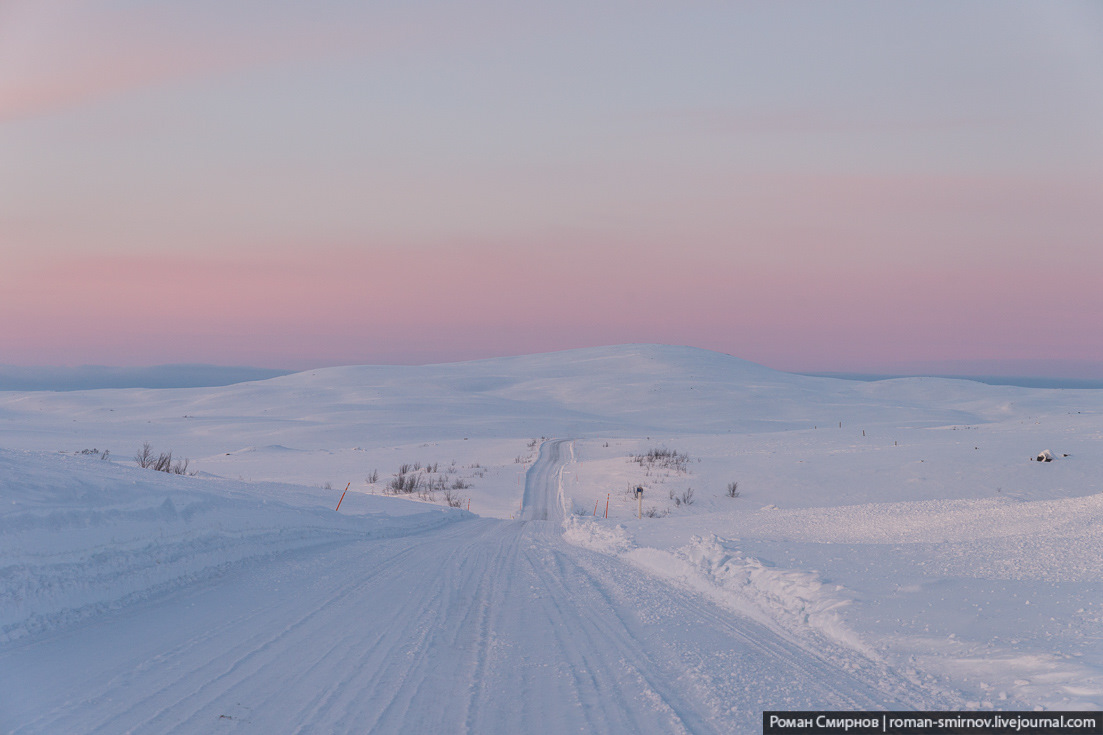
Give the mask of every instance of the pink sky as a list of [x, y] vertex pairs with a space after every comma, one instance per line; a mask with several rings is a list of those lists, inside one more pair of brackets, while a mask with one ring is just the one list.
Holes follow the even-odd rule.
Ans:
[[1103, 206], [1103, 85], [1090, 69], [1103, 68], [1103, 11], [1089, 3], [1040, 6], [896, 4], [806, 4], [796, 16], [767, 3], [728, 8], [553, 5], [530, 12], [483, 6], [455, 16], [396, 8], [353, 11], [325, 2], [307, 16], [261, 3], [157, 5], [55, 1], [6, 3], [0, 17], [0, 363], [27, 365], [209, 363], [298, 368], [342, 363], [434, 362], [627, 342], [691, 343], [784, 369], [874, 371], [968, 360], [1103, 361]]

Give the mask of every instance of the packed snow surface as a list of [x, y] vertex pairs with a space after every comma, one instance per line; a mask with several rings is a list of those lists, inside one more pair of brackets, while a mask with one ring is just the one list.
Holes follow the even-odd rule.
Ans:
[[[916, 378], [866, 383], [791, 375], [700, 349], [637, 345], [438, 366], [334, 368], [215, 388], [0, 393], [0, 732], [758, 732], [762, 709], [1102, 708], [1103, 689], [1103, 391], [1012, 388], [953, 380]], [[132, 458], [143, 444], [189, 462], [184, 476], [138, 468]], [[1034, 461], [1047, 448], [1054, 461]]]

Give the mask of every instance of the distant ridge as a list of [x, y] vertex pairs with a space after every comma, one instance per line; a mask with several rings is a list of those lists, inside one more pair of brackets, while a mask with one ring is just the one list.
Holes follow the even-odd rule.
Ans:
[[[64, 426], [72, 446], [85, 447], [88, 425], [141, 428], [138, 440], [148, 439], [159, 446], [171, 438], [174, 450], [201, 457], [255, 446], [261, 454], [285, 453], [272, 444], [299, 450], [351, 445], [516, 437], [665, 436], [692, 434], [735, 434], [813, 430], [826, 427], [877, 432], [878, 427], [927, 428], [981, 424], [1053, 410], [1094, 410], [1096, 396], [1074, 390], [1059, 398], [1050, 391], [928, 378], [863, 382], [785, 373], [723, 353], [690, 347], [639, 344], [591, 348], [445, 364], [411, 366], [375, 365], [325, 367], [258, 380], [270, 371], [194, 367], [160, 368], [188, 387], [162, 390], [136, 389], [77, 394], [58, 393], [58, 383], [29, 399], [11, 391], [0, 395], [0, 444], [19, 449], [58, 429], [57, 414], [71, 418]], [[135, 371], [158, 380], [130, 380], [149, 386], [166, 386], [168, 378], [153, 368]], [[115, 371], [102, 369], [114, 382], [96, 382], [95, 387], [117, 387], [122, 383]], [[197, 387], [200, 376], [211, 383], [217, 377], [224, 385]], [[79, 386], [69, 379], [64, 386], [72, 391]]]
[[896, 374], [839, 373], [835, 372], [815, 372], [811, 373], [798, 373], [811, 377], [820, 377], [869, 382], [915, 377], [928, 377], [979, 382], [990, 385], [1048, 389], [1103, 389], [1103, 379], [1083, 379], [1079, 378], [982, 375], [939, 374], [919, 373]]
[[151, 389], [216, 387], [267, 379], [288, 374], [292, 371], [249, 367], [232, 367], [198, 364], [177, 364], [146, 367], [81, 366], [77, 367], [28, 367], [0, 365], [0, 391], [70, 391], [100, 389], [143, 388]]

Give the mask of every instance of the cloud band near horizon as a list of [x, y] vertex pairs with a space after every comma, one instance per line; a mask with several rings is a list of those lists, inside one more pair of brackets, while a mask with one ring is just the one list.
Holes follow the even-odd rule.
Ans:
[[660, 342], [708, 347], [782, 369], [872, 371], [894, 364], [964, 360], [1102, 360], [1103, 200], [1103, 10], [1088, 2], [1040, 7], [1029, 3], [796, 3], [790, 13], [769, 2], [693, 9], [670, 3], [590, 5], [570, 2], [528, 8], [318, 4], [310, 13], [262, 2], [157, 4], [16, 0], [0, 10], [0, 363], [141, 365], [199, 362], [291, 368], [354, 362], [430, 362], [628, 342]]

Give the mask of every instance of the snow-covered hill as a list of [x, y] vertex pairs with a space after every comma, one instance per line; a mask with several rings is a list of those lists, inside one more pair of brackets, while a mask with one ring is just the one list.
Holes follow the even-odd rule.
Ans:
[[397, 442], [423, 439], [486, 438], [537, 435], [640, 435], [649, 432], [719, 433], [802, 429], [837, 424], [933, 426], [1021, 418], [1043, 409], [1100, 407], [1094, 392], [1029, 390], [942, 379], [903, 379], [870, 383], [784, 374], [734, 357], [693, 348], [633, 345], [453, 364], [414, 367], [370, 366], [319, 369], [268, 380], [214, 388], [165, 390], [125, 389], [59, 393], [0, 393], [0, 440], [5, 446], [46, 448], [94, 441], [171, 438], [194, 457], [222, 450], [279, 443], [303, 449], [332, 448], [352, 440]]

